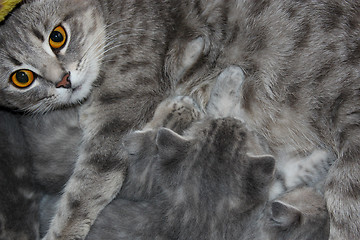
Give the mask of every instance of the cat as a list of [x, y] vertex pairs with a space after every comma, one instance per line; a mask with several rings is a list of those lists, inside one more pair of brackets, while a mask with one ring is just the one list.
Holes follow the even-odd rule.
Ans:
[[[274, 156], [283, 149], [287, 152], [302, 151], [307, 154], [319, 146], [337, 157], [327, 176], [325, 194], [331, 219], [330, 239], [357, 239], [360, 235], [357, 227], [360, 223], [357, 195], [359, 164], [355, 162], [358, 147], [357, 126], [357, 88], [358, 71], [359, 7], [357, 1], [259, 1], [234, 0], [224, 1], [188, 0], [184, 1], [135, 1], [57, 0], [49, 2], [44, 0], [29, 0], [16, 10], [0, 27], [0, 43], [3, 59], [0, 69], [1, 81], [0, 104], [5, 107], [34, 112], [43, 112], [77, 105], [80, 101], [79, 117], [83, 133], [78, 160], [75, 165], [75, 170], [67, 184], [59, 208], [46, 239], [84, 239], [99, 212], [113, 199], [121, 187], [126, 171], [126, 160], [120, 144], [122, 137], [130, 130], [141, 129], [151, 117], [157, 105], [173, 92], [182, 95], [190, 95], [204, 108], [208, 100], [217, 75], [230, 64], [239, 66], [245, 71], [245, 79], [240, 93], [242, 117], [248, 126], [266, 139]], [[184, 73], [172, 69], [178, 65], [177, 58], [186, 44], [197, 39], [204, 39], [202, 54], [195, 65]], [[181, 74], [179, 79], [173, 74]]]
[[38, 203], [40, 196], [33, 180], [33, 174], [31, 164], [32, 159], [28, 154], [27, 144], [24, 139], [24, 134], [18, 126], [19, 118], [5, 109], [0, 108], [0, 198], [0, 239], [5, 240], [34, 240], [39, 238], [38, 231], [39, 224], [38, 211], [39, 208]]

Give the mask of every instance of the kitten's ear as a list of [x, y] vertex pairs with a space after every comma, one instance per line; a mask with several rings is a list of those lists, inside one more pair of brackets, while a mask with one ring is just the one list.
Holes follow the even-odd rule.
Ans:
[[157, 148], [158, 146], [159, 155], [163, 160], [177, 159], [181, 156], [186, 152], [190, 145], [190, 141], [186, 139], [180, 135], [169, 129], [165, 128], [160, 128], [157, 134], [156, 140]]
[[269, 155], [254, 155], [247, 153], [247, 157], [249, 158], [251, 170], [254, 176], [258, 176], [261, 178], [272, 178], [274, 174], [275, 168], [275, 160], [273, 156]]
[[124, 137], [122, 143], [124, 147], [128, 154], [132, 155], [136, 155], [144, 149], [145, 144], [152, 144], [154, 141], [155, 133], [152, 129], [148, 131], [135, 131], [130, 133]]
[[271, 221], [272, 219], [274, 225], [282, 228], [285, 229], [291, 226], [300, 222], [301, 214], [300, 210], [299, 210], [295, 207], [278, 200], [275, 200], [271, 205]]

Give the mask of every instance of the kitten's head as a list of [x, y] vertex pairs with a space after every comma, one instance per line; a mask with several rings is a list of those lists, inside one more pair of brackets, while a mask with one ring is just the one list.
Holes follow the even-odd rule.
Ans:
[[244, 126], [240, 121], [230, 118], [209, 120], [195, 124], [182, 136], [168, 129], [162, 129], [158, 131], [156, 142], [158, 148], [160, 177], [166, 191], [174, 198], [176, 203], [190, 204], [213, 211], [217, 211], [217, 214], [224, 214], [233, 209], [244, 212], [266, 201], [269, 187], [273, 177], [275, 161], [272, 156], [253, 156], [248, 154], [249, 150], [247, 132]]
[[13, 12], [0, 27], [0, 50], [1, 54], [0, 71], [0, 105], [10, 108], [33, 112], [43, 112], [53, 109], [75, 104], [80, 102], [89, 96], [92, 85], [99, 75], [101, 61], [105, 45], [105, 26], [100, 7], [96, 1], [90, 0], [29, 0]]
[[324, 240], [328, 239], [330, 230], [329, 229], [329, 216], [326, 207], [325, 198], [313, 189], [308, 187], [303, 188], [298, 188], [282, 195], [268, 204], [267, 209], [268, 210], [264, 227], [265, 233], [270, 239], [279, 240], [286, 239], [313, 240], [311, 239]]

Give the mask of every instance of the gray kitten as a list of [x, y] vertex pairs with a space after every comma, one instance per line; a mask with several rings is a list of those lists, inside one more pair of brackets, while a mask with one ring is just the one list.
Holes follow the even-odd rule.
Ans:
[[[296, 1], [288, 0], [252, 1], [248, 0], [210, 1], [201, 0], [169, 1], [62, 0], [30, 0], [15, 11], [0, 28], [0, 44], [3, 60], [0, 69], [0, 104], [5, 107], [34, 112], [42, 112], [69, 107], [84, 102], [78, 111], [84, 134], [74, 172], [67, 184], [60, 206], [46, 239], [84, 239], [99, 212], [115, 197], [124, 180], [127, 163], [120, 143], [122, 136], [132, 129], [140, 129], [152, 116], [157, 105], [173, 91], [186, 95], [191, 94], [205, 108], [216, 76], [229, 65], [237, 65], [244, 69], [245, 79], [240, 93], [242, 117], [248, 126], [266, 139], [273, 154], [277, 156], [281, 152], [303, 151], [307, 154], [315, 147], [325, 149], [336, 156], [336, 160], [330, 169], [326, 183], [326, 197], [331, 219], [331, 239], [357, 239], [360, 235], [358, 228], [360, 222], [358, 194], [360, 165], [356, 162], [359, 146], [358, 122], [359, 36], [359, 5], [357, 1]], [[188, 43], [199, 38], [204, 40], [203, 53], [196, 65], [188, 69], [186, 73], [176, 70], [184, 47]]]
[[32, 160], [28, 153], [28, 146], [24, 139], [24, 135], [19, 126], [19, 116], [11, 113], [4, 109], [0, 109], [0, 197], [0, 240], [33, 240], [38, 239], [38, 228], [39, 226], [38, 211], [39, 192], [33, 180], [32, 164]]

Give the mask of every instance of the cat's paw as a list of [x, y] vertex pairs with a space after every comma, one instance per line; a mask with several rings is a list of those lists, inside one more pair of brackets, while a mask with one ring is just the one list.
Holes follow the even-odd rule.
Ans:
[[171, 129], [177, 133], [181, 133], [191, 125], [191, 123], [201, 118], [202, 114], [201, 110], [193, 99], [187, 96], [179, 96], [167, 99], [161, 103], [156, 110], [152, 121], [148, 123], [144, 129], [154, 129], [160, 127], [165, 127]]
[[245, 76], [243, 71], [240, 67], [232, 65], [228, 67], [220, 73], [212, 90], [209, 101], [207, 105], [206, 110], [209, 115], [213, 117], [237, 117], [241, 118], [240, 107], [241, 96], [242, 86]]

